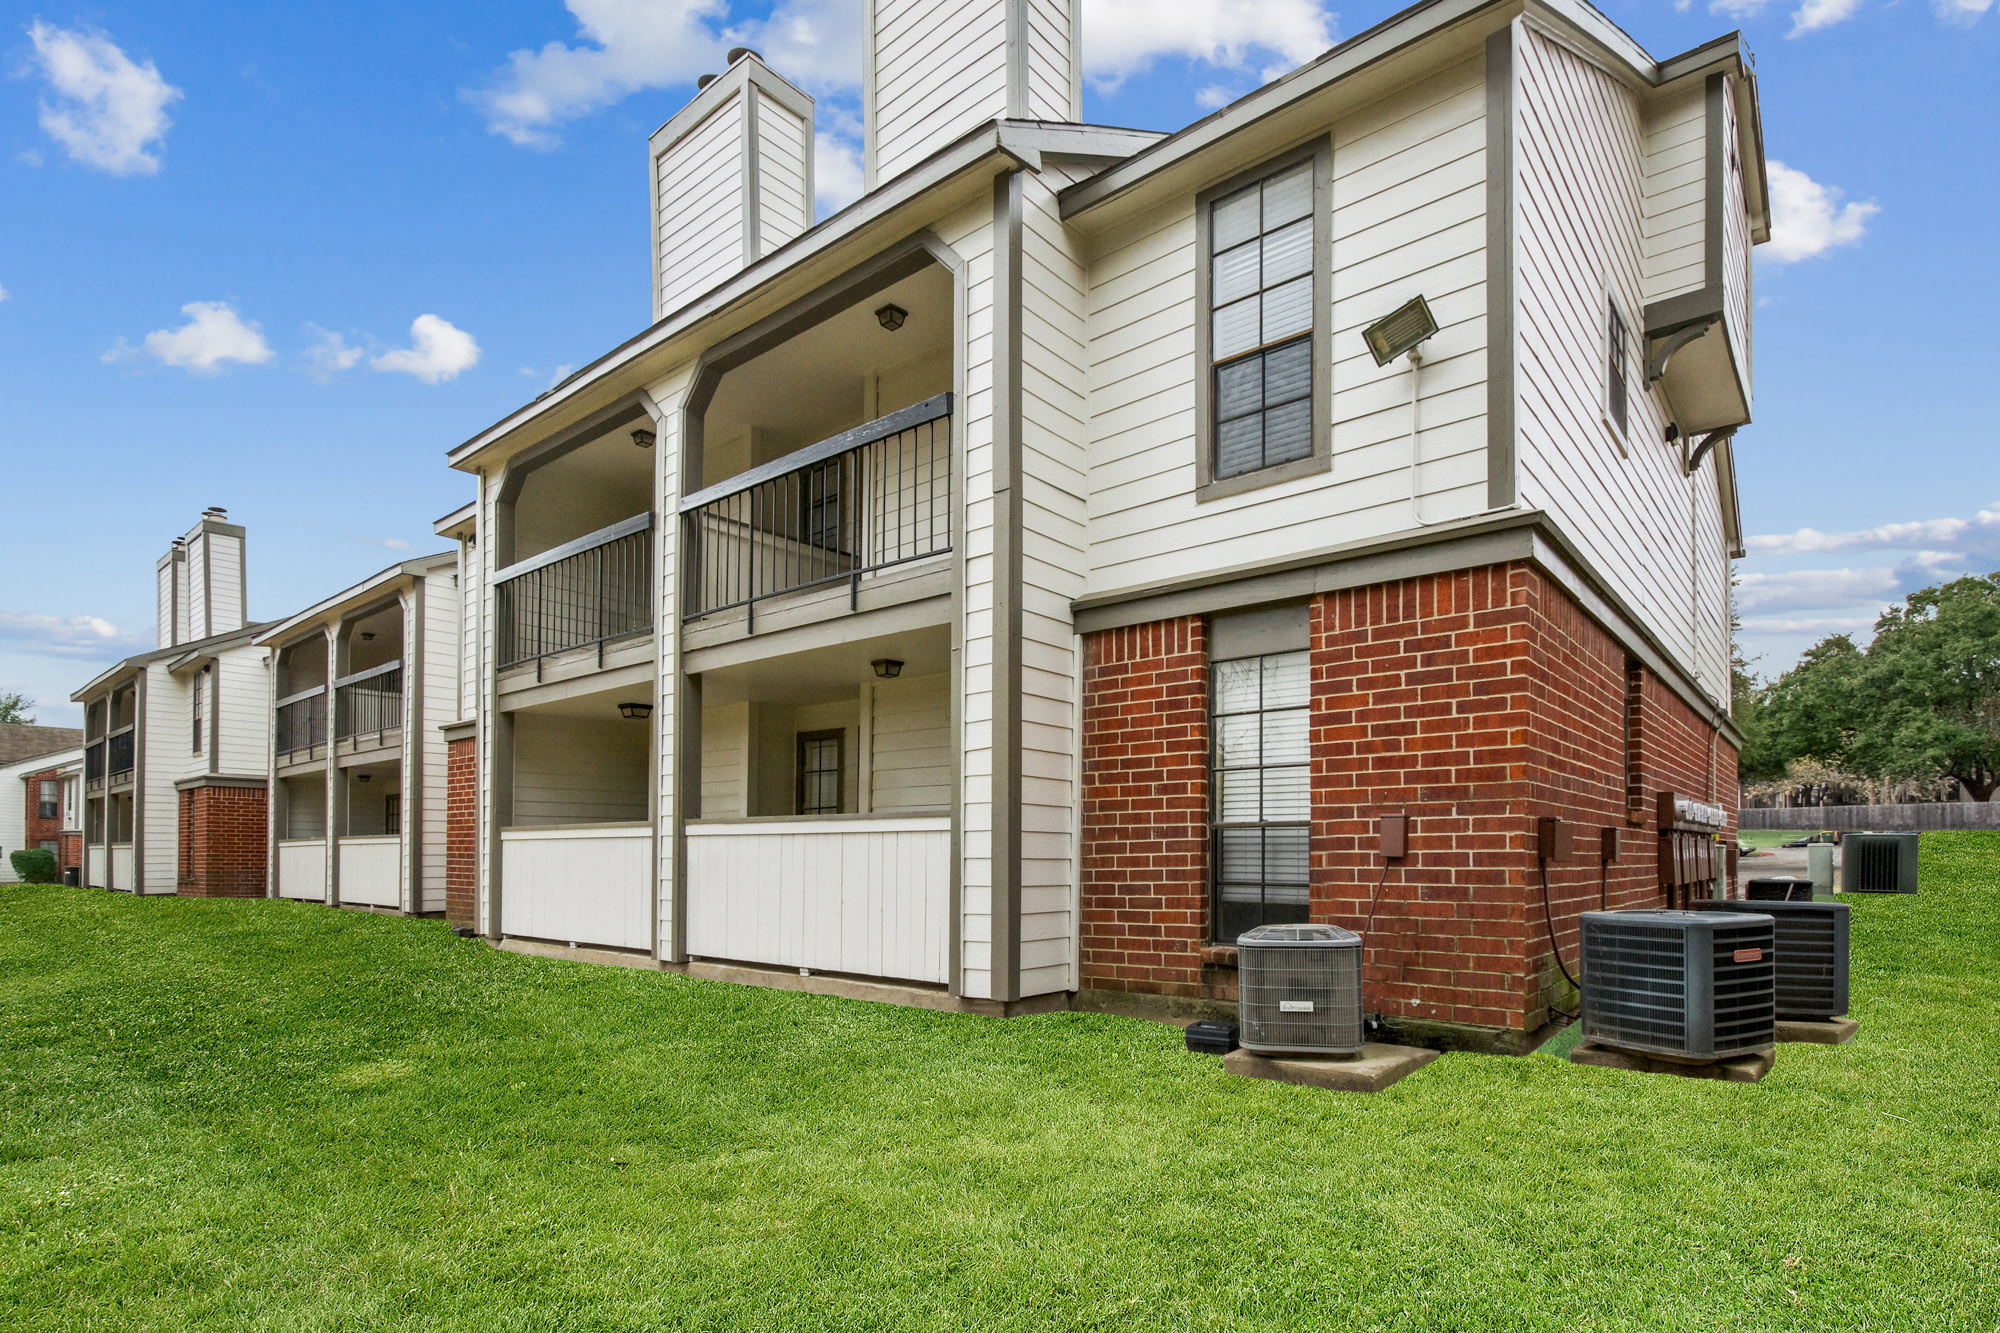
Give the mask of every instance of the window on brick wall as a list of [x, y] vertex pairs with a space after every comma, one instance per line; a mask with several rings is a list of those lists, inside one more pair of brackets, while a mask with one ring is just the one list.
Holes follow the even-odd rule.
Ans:
[[1628, 811], [1641, 810], [1645, 803], [1644, 779], [1642, 768], [1642, 737], [1641, 733], [1644, 674], [1642, 665], [1637, 658], [1627, 657], [1626, 662], [1626, 676], [1624, 710], [1624, 766], [1625, 798]]
[[39, 780], [38, 818], [45, 820], [57, 819], [60, 815], [60, 801], [61, 787], [58, 780]]
[[1309, 654], [1297, 651], [1219, 661], [1212, 666], [1213, 747], [1212, 858], [1214, 939], [1226, 943], [1258, 925], [1305, 922], [1309, 914]]

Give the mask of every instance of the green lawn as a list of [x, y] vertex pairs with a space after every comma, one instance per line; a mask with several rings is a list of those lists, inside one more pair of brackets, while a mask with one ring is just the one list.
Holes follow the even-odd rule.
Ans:
[[1740, 841], [1756, 848], [1771, 849], [1782, 847], [1786, 843], [1807, 835], [1803, 832], [1790, 830], [1741, 830], [1738, 835]]
[[2000, 834], [1926, 835], [1923, 896], [1854, 900], [1857, 1044], [1783, 1048], [1774, 1074], [1755, 1088], [1579, 1068], [1552, 1058], [1449, 1055], [1387, 1094], [1364, 1098], [1230, 1078], [1159, 1024], [1071, 1014], [1005, 1021], [948, 1016], [502, 954], [431, 924], [284, 902], [145, 900], [56, 888], [0, 888], [0, 1328], [935, 1329], [1995, 1329], [2000, 1310]]

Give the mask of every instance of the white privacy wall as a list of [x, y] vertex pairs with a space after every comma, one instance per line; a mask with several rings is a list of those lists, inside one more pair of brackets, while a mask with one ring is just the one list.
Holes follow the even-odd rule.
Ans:
[[1195, 415], [1195, 220], [1193, 195], [1095, 239], [1088, 296], [1089, 592], [1108, 592], [1409, 529], [1410, 370], [1402, 360], [1377, 369], [1360, 335], [1363, 327], [1421, 293], [1442, 327], [1427, 346], [1421, 382], [1423, 438], [1419, 488], [1427, 521], [1469, 515], [1486, 507], [1485, 93], [1482, 60], [1473, 59], [1417, 82], [1332, 124], [1331, 305], [1318, 313], [1332, 328], [1331, 471], [1206, 502], [1196, 502]]
[[[1519, 131], [1518, 222], [1519, 469], [1522, 504], [1550, 511], [1659, 640], [1717, 701], [1727, 701], [1727, 564], [1712, 458], [1694, 480], [1683, 475], [1678, 448], [1662, 442], [1668, 414], [1663, 399], [1645, 388], [1639, 325], [1647, 282], [1645, 171], [1648, 162], [1637, 95], [1564, 47], [1527, 28], [1518, 26]], [[1621, 443], [1604, 413], [1606, 293], [1614, 294], [1631, 322], [1629, 432]]]

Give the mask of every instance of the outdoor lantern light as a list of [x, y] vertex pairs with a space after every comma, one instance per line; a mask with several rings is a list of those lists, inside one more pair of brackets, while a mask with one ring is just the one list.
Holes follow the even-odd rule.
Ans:
[[356, 775], [356, 780], [360, 783], [367, 783], [371, 781], [371, 775], [365, 772]]
[[1438, 327], [1423, 296], [1419, 295], [1364, 330], [1364, 337], [1377, 365], [1384, 366], [1392, 360], [1413, 350], [1437, 332]]
[[656, 442], [656, 434], [652, 429], [638, 428], [631, 431], [631, 438], [634, 445], [642, 449], [652, 448]]
[[373, 641], [376, 636], [375, 632], [369, 631], [362, 631], [360, 637], [365, 641]]
[[622, 718], [643, 720], [650, 717], [653, 708], [653, 704], [642, 702], [623, 702], [617, 705]]
[[871, 664], [876, 676], [883, 679], [893, 679], [899, 677], [904, 665], [902, 661], [894, 659], [884, 658], [874, 660]]
[[900, 329], [908, 318], [908, 311], [892, 303], [879, 308], [875, 313], [880, 324], [885, 330], [893, 332]]

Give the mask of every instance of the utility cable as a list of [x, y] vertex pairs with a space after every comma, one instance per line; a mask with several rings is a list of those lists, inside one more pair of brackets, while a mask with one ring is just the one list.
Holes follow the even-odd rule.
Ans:
[[[1561, 954], [1554, 926], [1546, 858], [1538, 858], [1540, 870], [1545, 921], [1552, 952], [1565, 979], [1581, 995], [1580, 982], [1572, 975]], [[1574, 1019], [1576, 1015], [1550, 1007], [1570, 1019]]]

